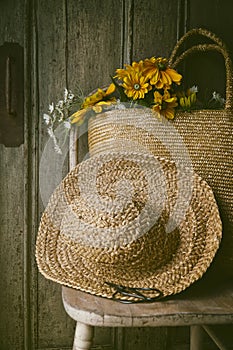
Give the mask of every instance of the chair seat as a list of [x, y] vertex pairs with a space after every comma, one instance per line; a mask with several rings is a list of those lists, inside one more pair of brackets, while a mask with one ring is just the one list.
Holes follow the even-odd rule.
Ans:
[[199, 286], [201, 285], [191, 287], [179, 295], [171, 297], [166, 300], [152, 303], [130, 304], [125, 304], [99, 297], [67, 287], [62, 287], [62, 292], [64, 307], [67, 312], [74, 320], [95, 326], [131, 327], [160, 326], [178, 326], [200, 324], [216, 324], [233, 323], [233, 283], [226, 282], [216, 286], [210, 285]]

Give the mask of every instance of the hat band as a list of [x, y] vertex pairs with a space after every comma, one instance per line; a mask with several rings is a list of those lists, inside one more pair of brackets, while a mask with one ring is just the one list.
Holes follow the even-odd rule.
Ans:
[[[163, 298], [164, 298], [163, 292], [156, 288], [151, 288], [129, 287], [112, 283], [110, 282], [105, 282], [105, 284], [106, 284], [115, 290], [115, 291], [112, 296], [112, 299], [120, 302], [129, 304], [130, 303], [151, 302], [157, 301]], [[148, 292], [153, 294], [155, 293], [157, 295], [153, 297], [144, 295]]]

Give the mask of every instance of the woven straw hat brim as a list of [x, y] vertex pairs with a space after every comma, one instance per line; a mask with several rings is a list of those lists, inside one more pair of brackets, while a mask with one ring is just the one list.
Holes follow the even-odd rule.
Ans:
[[[210, 265], [219, 247], [222, 231], [221, 221], [213, 193], [210, 187], [195, 173], [190, 176], [189, 171], [183, 168], [178, 171], [175, 163], [170, 161], [147, 154], [117, 152], [95, 156], [75, 167], [66, 177], [54, 192], [42, 217], [37, 238], [36, 249], [36, 258], [40, 272], [46, 277], [56, 282], [103, 297], [111, 298], [116, 290], [107, 283], [125, 286], [132, 288], [154, 288], [160, 290], [164, 297], [181, 292], [202, 276]], [[100, 190], [99, 195], [104, 198], [102, 202], [106, 204], [106, 194], [114, 199], [116, 187], [116, 179], [123, 175], [126, 186], [132, 181], [132, 197], [123, 200], [123, 210], [118, 217], [113, 209], [114, 216], [110, 210], [103, 218], [103, 207], [99, 211], [95, 208], [96, 200], [96, 194], [90, 193], [97, 184]], [[166, 185], [166, 197], [161, 196], [161, 191], [154, 197], [145, 192], [157, 189], [161, 186], [161, 172], [153, 169], [158, 161], [160, 163]], [[178, 177], [182, 179], [183, 189], [189, 186], [193, 188], [187, 209], [182, 218], [182, 207], [186, 206], [187, 196], [177, 187]], [[175, 209], [179, 194], [179, 207], [175, 217], [178, 223], [170, 232], [166, 232], [166, 225]], [[151, 206], [154, 211], [154, 224], [148, 226], [148, 221], [152, 215]], [[83, 191], [90, 195], [90, 201], [82, 199]], [[88, 178], [83, 181], [88, 185], [83, 188], [82, 181], [83, 173]], [[89, 183], [92, 179], [93, 174], [97, 180], [94, 185]], [[120, 296], [121, 300], [135, 300], [126, 296]], [[149, 296], [153, 298], [155, 292], [148, 292]], [[92, 199], [94, 207], [89, 206]], [[107, 181], [109, 186], [103, 186]], [[159, 197], [163, 197], [158, 204]], [[128, 199], [133, 199], [131, 204]], [[110, 166], [112, 172], [108, 172]]]

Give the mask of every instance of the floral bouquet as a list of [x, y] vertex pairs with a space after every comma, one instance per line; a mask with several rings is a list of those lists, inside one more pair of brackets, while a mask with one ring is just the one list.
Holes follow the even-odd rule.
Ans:
[[[138, 62], [133, 62], [132, 65], [126, 64], [125, 68], [116, 70], [115, 75], [111, 77], [112, 83], [105, 88], [99, 88], [93, 93], [84, 97], [80, 90], [75, 94], [65, 88], [64, 99], [59, 101], [55, 106], [52, 102], [49, 107], [49, 114], [44, 114], [44, 120], [48, 127], [48, 132], [50, 136], [54, 141], [56, 151], [60, 153], [54, 133], [54, 128], [59, 124], [63, 124], [65, 129], [69, 131], [72, 124], [80, 125], [90, 117], [123, 103], [129, 102], [131, 106], [139, 105], [151, 108], [155, 112], [155, 116], [161, 115], [166, 118], [171, 120], [175, 117], [175, 113], [177, 109], [188, 111], [200, 107], [197, 98], [198, 87], [194, 86], [185, 90], [182, 86], [182, 75], [168, 65], [168, 59], [161, 57], [152, 57], [149, 59], [141, 60]], [[214, 108], [222, 108], [225, 101], [218, 93], [214, 92], [209, 104], [207, 108], [211, 108], [211, 102]]]

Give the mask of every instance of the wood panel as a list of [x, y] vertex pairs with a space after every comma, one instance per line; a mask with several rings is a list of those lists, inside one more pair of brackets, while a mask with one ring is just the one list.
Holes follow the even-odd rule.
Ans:
[[[128, 52], [125, 56], [126, 60], [129, 56], [130, 61], [143, 59], [147, 57], [158, 56], [168, 57], [176, 40], [177, 34], [178, 3], [177, 1], [147, 1], [146, 6], [144, 2], [137, 0], [131, 2], [128, 13], [128, 22], [132, 26], [128, 28], [128, 41], [127, 39], [128, 47]], [[139, 350], [143, 348], [146, 350], [155, 349], [166, 349], [167, 339], [167, 329], [165, 328], [137, 328], [124, 330], [120, 329], [117, 333], [121, 333], [121, 338], [122, 342], [119, 349], [131, 350], [129, 349]], [[169, 25], [166, 24], [169, 20]]]
[[132, 31], [133, 35], [132, 41], [133, 39], [132, 60], [139, 60], [148, 57], [157, 56], [169, 57], [172, 49], [176, 41], [178, 24], [177, 22], [180, 16], [179, 12], [179, 1], [172, 1], [168, 0], [162, 1], [147, 1], [146, 6], [144, 1], [136, 0], [134, 1], [133, 24], [132, 22], [133, 27]]
[[69, 1], [67, 14], [68, 18], [68, 56], [67, 69], [69, 86], [73, 88], [77, 85], [83, 90], [84, 94], [88, 94], [98, 87], [111, 83], [110, 75], [114, 74], [115, 69], [122, 65], [122, 38], [123, 16], [123, 1], [110, 1], [104, 2], [100, 0], [92, 1], [79, 0], [77, 1]]
[[[52, 2], [40, 1], [37, 6], [38, 36], [38, 60], [39, 82], [40, 116], [47, 108], [49, 103], [62, 97], [61, 93], [67, 85], [74, 90], [77, 84], [86, 93], [111, 81], [109, 75], [121, 63], [121, 10], [122, 4], [110, 2], [104, 6], [102, 0], [94, 3], [83, 1], [66, 1]], [[63, 348], [71, 345], [73, 338], [74, 324], [65, 314], [61, 301], [60, 286], [46, 280], [39, 275], [38, 290], [38, 348], [47, 348], [56, 347]], [[95, 334], [95, 343], [110, 344], [114, 338], [112, 330], [102, 329]], [[41, 126], [41, 154], [48, 138], [44, 126]], [[55, 165], [53, 173], [47, 181], [54, 181], [58, 170]], [[53, 153], [48, 156], [51, 162], [56, 163], [56, 157]], [[79, 152], [83, 156], [85, 148], [85, 143]]]
[[[15, 349], [22, 349], [24, 345], [24, 328], [25, 324], [24, 295], [24, 238], [26, 233], [26, 229], [24, 225], [25, 205], [25, 176], [24, 167], [25, 163], [24, 158], [24, 145], [13, 148], [7, 148], [0, 144], [0, 264], [1, 268], [0, 273], [0, 339], [0, 347], [2, 350]], [[25, 24], [24, 20], [25, 2], [20, 0], [16, 4], [13, 0], [6, 2], [0, 2], [1, 23], [0, 28], [0, 46], [5, 42], [14, 42], [19, 44], [23, 47], [25, 46], [24, 37]], [[11, 21], [14, 17], [14, 22]]]
[[[24, 175], [21, 166], [23, 159], [23, 147], [12, 149], [6, 149], [1, 144], [0, 149], [0, 181], [1, 185], [0, 206], [1, 215], [0, 220], [0, 259], [1, 273], [0, 298], [1, 302], [0, 323], [0, 349], [7, 349], [11, 348], [20, 349], [23, 345], [23, 339], [21, 335], [23, 332], [23, 302], [24, 298], [23, 293], [23, 253], [22, 249], [23, 245], [24, 229], [23, 223], [24, 213]], [[21, 168], [21, 171], [17, 170]]]
[[[111, 83], [110, 75], [114, 74], [115, 69], [122, 65], [122, 50], [123, 45], [122, 41], [123, 33], [122, 33], [124, 24], [123, 17], [124, 6], [123, 1], [112, 1], [104, 2], [100, 0], [92, 1], [79, 0], [77, 1], [68, 2], [67, 12], [68, 24], [67, 28], [68, 38], [67, 75], [69, 87], [74, 90], [77, 86], [82, 89], [85, 95], [96, 89]], [[116, 329], [104, 328], [96, 329], [94, 340], [94, 345], [101, 344], [113, 349]], [[88, 154], [87, 139], [86, 131], [83, 136], [78, 138], [78, 160], [81, 161]]]
[[[199, 0], [190, 0], [187, 10], [188, 15], [187, 22], [188, 26], [187, 29], [202, 27], [202, 28], [206, 28], [214, 33], [222, 39], [226, 45], [230, 53], [232, 60], [233, 58], [233, 43], [232, 38], [233, 24], [232, 20], [233, 2], [229, 0], [214, 0], [216, 1], [207, 0], [203, 1]], [[201, 55], [195, 56], [195, 60], [191, 58], [186, 65], [186, 73], [189, 68], [187, 67], [192, 67], [192, 71], [189, 75], [190, 82], [194, 82], [196, 78], [200, 88], [200, 96], [203, 96], [207, 90], [210, 96], [213, 91], [220, 92], [222, 96], [225, 96], [225, 68], [223, 59], [219, 54], [205, 54], [205, 58]], [[232, 324], [228, 326], [219, 326], [215, 329], [219, 329], [219, 333], [226, 343], [230, 350], [232, 346], [233, 342], [232, 330], [233, 332], [233, 326]], [[206, 346], [214, 345], [206, 336], [205, 338]]]
[[[49, 139], [45, 125], [42, 118], [44, 113], [48, 112], [48, 105], [63, 98], [64, 89], [67, 85], [67, 35], [66, 28], [67, 24], [66, 1], [62, 0], [50, 1], [44, 0], [36, 2], [36, 35], [38, 40], [37, 47], [38, 82], [39, 120], [39, 130], [40, 160], [45, 151], [44, 149]], [[40, 274], [38, 274], [38, 299], [37, 322], [37, 344], [38, 348], [60, 348], [71, 347], [74, 327], [72, 320], [66, 314], [63, 307], [61, 299], [61, 289], [60, 285], [47, 280]], [[50, 193], [47, 194], [47, 199], [56, 186], [61, 180], [61, 176], [65, 175], [68, 170], [68, 165], [67, 160], [64, 164], [64, 168], [61, 174], [59, 155], [50, 148], [46, 155], [48, 162], [51, 166], [48, 173], [44, 172], [40, 168], [38, 190], [43, 191], [46, 184]], [[44, 208], [45, 203], [40, 202], [40, 216]]]
[[[231, 18], [231, 14], [233, 9], [233, 3], [229, 0], [222, 0], [224, 1], [216, 0], [215, 1], [207, 0], [203, 1], [199, 0], [191, 0], [188, 2], [187, 13], [187, 29], [202, 27], [211, 31], [221, 38], [224, 41], [231, 53], [231, 58], [233, 53], [233, 44], [231, 35], [233, 28], [233, 23]], [[211, 97], [213, 91], [217, 91], [223, 96], [225, 96], [225, 68], [223, 59], [219, 53], [210, 52], [205, 54], [198, 54], [186, 60], [186, 69], [185, 74], [190, 86], [194, 85], [198, 85], [199, 89], [199, 97], [204, 98]], [[203, 40], [195, 39], [188, 42], [192, 44], [203, 42]]]
[[[209, 0], [205, 0], [204, 3], [200, 0], [189, 0], [188, 17], [188, 28], [200, 27], [204, 27], [210, 30], [215, 33], [222, 38], [227, 45], [229, 49], [233, 52], [232, 29], [233, 29], [232, 16], [232, 11], [233, 5], [231, 0], [217, 0], [213, 1]], [[202, 9], [202, 11], [199, 10]]]
[[[100, 0], [92, 1], [79, 0], [68, 2], [68, 13], [67, 11], [68, 21], [67, 27], [68, 33], [68, 49], [67, 76], [69, 87], [73, 90], [78, 87], [82, 90], [84, 95], [88, 94], [99, 87], [105, 86], [111, 83], [110, 75], [114, 75], [115, 69], [122, 66], [123, 35], [124, 15], [123, 17], [124, 5], [123, 1], [112, 1], [104, 2]], [[85, 134], [77, 140], [79, 144], [78, 151], [78, 158], [80, 162], [88, 152], [87, 145], [87, 135]], [[81, 132], [86, 131], [86, 124]]]

